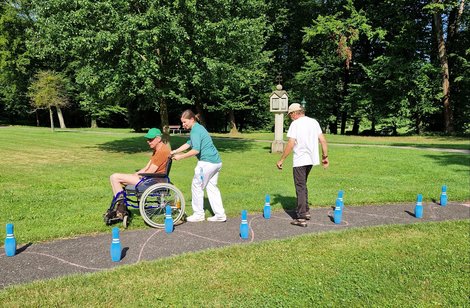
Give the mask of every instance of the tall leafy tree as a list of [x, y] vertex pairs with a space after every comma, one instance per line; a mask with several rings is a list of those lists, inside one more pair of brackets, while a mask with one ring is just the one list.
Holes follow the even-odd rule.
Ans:
[[119, 95], [121, 77], [115, 74], [118, 54], [115, 47], [120, 45], [116, 30], [120, 26], [122, 9], [127, 5], [122, 1], [63, 1], [49, 0], [47, 1], [34, 1], [37, 21], [30, 34], [29, 46], [32, 53], [50, 68], [62, 71], [74, 81], [76, 92], [76, 98], [85, 112], [90, 116], [92, 125], [96, 125], [96, 120], [107, 117], [111, 112], [122, 112], [121, 103]]
[[[333, 113], [338, 113], [338, 117], [341, 117], [341, 134], [345, 133], [348, 112], [353, 112], [356, 110], [349, 110], [354, 106], [346, 104], [349, 89], [351, 70], [351, 64], [353, 57], [353, 45], [357, 43], [361, 36], [366, 37], [369, 41], [375, 38], [382, 40], [386, 32], [380, 28], [372, 28], [366, 16], [364, 11], [356, 9], [352, 0], [347, 0], [342, 10], [332, 15], [319, 16], [313, 21], [313, 25], [305, 29], [304, 43], [313, 42], [323, 47], [323, 50], [327, 50], [331, 53], [335, 52], [342, 67], [342, 87], [341, 102], [339, 106], [333, 108]], [[317, 66], [313, 58], [309, 58], [309, 63], [313, 64], [314, 70]], [[333, 133], [336, 133], [336, 129], [333, 125]]]
[[[460, 23], [465, 7], [465, 0], [451, 1], [437, 0], [433, 0], [433, 2], [425, 7], [433, 14], [433, 27], [436, 38], [439, 62], [440, 61], [442, 81], [442, 98], [445, 129], [447, 133], [454, 133], [454, 120], [451, 96], [451, 79], [452, 81], [451, 71], [449, 67], [449, 53], [452, 49], [459, 31]], [[444, 28], [444, 20], [446, 21], [448, 27]]]
[[26, 29], [30, 27], [33, 22], [30, 13], [27, 1], [19, 1], [1, 1], [0, 4], [0, 117], [5, 117], [11, 123], [16, 121], [17, 119], [26, 118], [29, 111], [29, 103], [26, 95], [29, 80], [31, 77], [30, 71], [33, 64], [26, 48]]
[[61, 108], [69, 106], [69, 100], [67, 92], [67, 81], [63, 74], [57, 73], [53, 71], [40, 71], [35, 75], [35, 79], [31, 84], [29, 88], [29, 95], [32, 105], [37, 109], [48, 109], [49, 111], [51, 129], [54, 130], [53, 107], [56, 108], [61, 128], [66, 128], [62, 113]]
[[219, 0], [215, 1], [186, 1], [184, 7], [177, 10], [182, 13], [182, 21], [187, 37], [183, 57], [187, 73], [186, 78], [183, 78], [187, 97], [191, 100], [200, 114], [210, 111], [228, 116], [231, 133], [237, 133], [236, 113], [253, 108], [257, 101], [259, 88], [266, 77], [266, 73], [270, 52], [263, 49], [265, 45], [269, 28], [265, 14], [267, 8], [263, 1], [255, 0], [240, 1], [236, 3], [228, 0]]

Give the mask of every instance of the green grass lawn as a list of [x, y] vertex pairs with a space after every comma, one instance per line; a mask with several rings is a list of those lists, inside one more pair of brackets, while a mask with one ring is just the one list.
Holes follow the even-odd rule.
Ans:
[[[0, 306], [17, 307], [65, 306], [69, 307], [136, 306], [235, 306], [239, 307], [386, 306], [436, 306], [459, 307], [468, 305], [469, 284], [469, 220], [455, 222], [425, 223], [403, 226], [385, 226], [306, 235], [284, 240], [233, 246], [121, 267], [97, 273], [71, 276], [12, 287], [0, 291]], [[0, 224], [15, 223], [16, 238], [20, 244], [110, 231], [110, 227], [104, 225], [101, 216], [109, 205], [112, 195], [108, 176], [114, 172], [132, 172], [145, 164], [151, 156], [142, 134], [110, 129], [57, 130], [53, 133], [47, 128], [19, 127], [2, 127], [0, 133]], [[328, 136], [330, 143], [329, 153], [331, 165], [329, 169], [314, 168], [309, 179], [310, 199], [312, 206], [325, 207], [333, 205], [339, 188], [345, 190], [345, 205], [352, 206], [367, 204], [414, 203], [419, 192], [427, 203], [439, 197], [441, 185], [447, 184], [449, 201], [470, 201], [470, 155], [466, 154], [392, 148], [365, 147], [360, 144], [412, 144], [418, 146], [441, 145], [445, 148], [468, 148], [466, 140], [438, 138], [372, 139], [358, 137], [342, 140], [343, 136]], [[256, 142], [262, 134], [249, 138], [237, 140], [222, 138], [214, 140], [224, 162], [219, 181], [225, 207], [229, 216], [238, 219], [241, 209], [261, 213], [265, 194], [271, 194], [273, 211], [295, 208], [295, 200], [290, 157], [281, 172], [274, 166], [280, 155], [269, 153], [270, 142]], [[195, 158], [173, 163], [171, 180], [183, 191], [190, 214], [190, 184], [195, 164]], [[137, 213], [130, 229], [148, 228]], [[171, 139], [173, 148], [183, 143], [186, 136], [176, 136]], [[0, 230], [0, 247], [5, 237], [4, 226]], [[357, 145], [346, 147], [334, 143], [352, 143]]]
[[127, 266], [92, 274], [71, 276], [12, 287], [0, 292], [0, 302], [7, 307], [239, 307], [426, 307], [434, 306], [457, 307], [467, 307], [470, 282], [469, 259], [469, 220], [462, 221], [374, 227], [306, 235], [284, 240], [268, 241], [256, 244], [237, 245]]
[[[14, 222], [19, 244], [109, 231], [109, 227], [104, 225], [102, 217], [112, 198], [109, 177], [113, 172], [133, 172], [147, 163], [150, 153], [142, 134], [131, 133], [127, 130], [95, 130], [57, 131], [53, 133], [47, 128], [21, 127], [0, 127], [0, 225], [10, 222]], [[470, 200], [470, 155], [457, 153], [442, 153], [433, 151], [353, 146], [347, 147], [331, 144], [329, 152], [331, 167], [325, 170], [319, 166], [313, 169], [309, 178], [310, 202], [313, 206], [333, 206], [338, 190], [343, 189], [345, 193], [345, 205], [350, 206], [367, 204], [414, 203], [418, 193], [423, 194], [424, 201], [428, 202], [439, 197], [441, 185], [447, 184], [449, 201], [459, 201]], [[278, 171], [275, 165], [281, 155], [269, 153], [270, 143], [244, 140], [216, 139], [215, 143], [221, 154], [223, 163], [219, 184], [227, 214], [231, 217], [238, 217], [243, 208], [253, 213], [262, 211], [265, 194], [271, 194], [273, 210], [293, 209], [295, 205], [295, 193], [291, 172], [292, 161], [291, 157], [287, 160], [283, 171]], [[171, 174], [172, 182], [182, 190], [186, 200], [188, 214], [192, 213], [190, 205], [190, 185], [196, 160], [192, 158], [174, 163]], [[136, 209], [131, 229], [147, 228]], [[187, 137], [177, 136], [171, 139], [173, 148], [183, 143]], [[0, 228], [0, 246], [4, 242], [4, 230]]]
[[[425, 147], [456, 149], [463, 149], [470, 150], [470, 138], [460, 137], [434, 136], [363, 136], [341, 135], [326, 135], [328, 142], [332, 144], [352, 144], [375, 145], [400, 146]], [[274, 140], [274, 133], [260, 132], [251, 132], [234, 135], [216, 133], [211, 135], [218, 138], [247, 139], [250, 140], [261, 140], [270, 141]], [[284, 140], [287, 140], [286, 134], [284, 134]]]

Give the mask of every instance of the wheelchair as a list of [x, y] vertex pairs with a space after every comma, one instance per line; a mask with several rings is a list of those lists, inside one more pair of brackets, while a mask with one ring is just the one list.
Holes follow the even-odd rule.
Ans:
[[136, 185], [127, 185], [114, 197], [108, 210], [103, 216], [104, 221], [107, 226], [117, 222], [122, 221], [123, 227], [127, 228], [131, 218], [131, 213], [127, 208], [138, 208], [141, 215], [147, 225], [156, 228], [165, 228], [166, 206], [170, 206], [171, 210], [171, 215], [174, 225], [178, 224], [185, 214], [185, 201], [182, 192], [170, 182], [169, 174], [171, 167], [172, 161], [171, 157], [168, 161], [165, 174], [151, 173], [140, 173], [141, 179]]

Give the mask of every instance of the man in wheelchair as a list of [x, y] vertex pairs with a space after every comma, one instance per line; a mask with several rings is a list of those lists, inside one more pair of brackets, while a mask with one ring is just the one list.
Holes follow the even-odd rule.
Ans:
[[[111, 206], [105, 214], [104, 217], [107, 224], [114, 220], [123, 220], [128, 214], [126, 203], [126, 195], [123, 188], [129, 185], [135, 185], [140, 182], [143, 174], [149, 174], [153, 173], [158, 174], [167, 175], [168, 162], [171, 161], [170, 156], [170, 147], [162, 141], [162, 134], [160, 130], [156, 128], [151, 128], [145, 136], [146, 139], [149, 146], [153, 151], [152, 156], [147, 165], [133, 174], [115, 173], [110, 176], [110, 181], [113, 192], [113, 199]], [[168, 178], [161, 178], [162, 181], [166, 181]], [[158, 178], [154, 180], [158, 182]]]

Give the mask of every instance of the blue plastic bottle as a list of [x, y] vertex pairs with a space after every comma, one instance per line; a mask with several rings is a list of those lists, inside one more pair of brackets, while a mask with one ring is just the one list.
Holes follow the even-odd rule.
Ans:
[[422, 198], [422, 194], [418, 194], [417, 198], [417, 202], [415, 208], [415, 217], [418, 218], [422, 218], [423, 214]]
[[265, 204], [264, 206], [263, 215], [265, 219], [269, 219], [271, 216], [270, 198], [270, 197], [269, 193], [265, 198]]
[[447, 204], [447, 187], [448, 186], [444, 185], [443, 184], [441, 193], [440, 198], [440, 205], [442, 206], [446, 206]]
[[339, 190], [338, 193], [338, 198], [342, 200], [343, 200], [344, 192], [343, 190]]
[[341, 209], [342, 211], [344, 207], [343, 201], [339, 198], [337, 198], [335, 203], [335, 207], [340, 207]]
[[336, 198], [340, 201], [340, 205], [343, 210], [344, 205], [343, 196], [344, 196], [344, 192], [343, 190], [339, 190], [338, 193], [338, 197]]
[[340, 224], [342, 219], [342, 215], [343, 209], [341, 206], [341, 200], [340, 202], [338, 198], [337, 201], [337, 203], [334, 212], [334, 223], [336, 224]]
[[243, 239], [248, 239], [249, 237], [249, 228], [247, 220], [247, 212], [246, 210], [242, 210], [241, 215], [240, 233], [240, 237]]
[[4, 243], [4, 247], [6, 256], [11, 257], [15, 255], [16, 253], [17, 245], [16, 240], [14, 236], [14, 228], [13, 224], [9, 223], [6, 226], [6, 238]]
[[112, 242], [110, 246], [110, 252], [111, 258], [113, 262], [119, 262], [121, 259], [121, 245], [119, 237], [119, 228], [116, 227], [112, 229]]
[[172, 233], [174, 228], [173, 220], [172, 215], [172, 211], [170, 206], [168, 204], [166, 207], [165, 223], [164, 221], [165, 227], [165, 232], [168, 233]]

